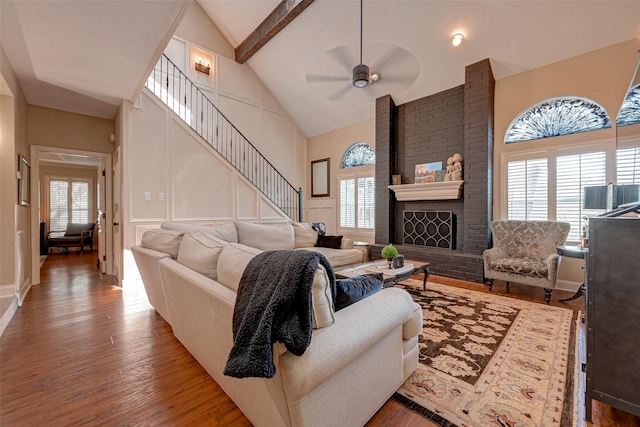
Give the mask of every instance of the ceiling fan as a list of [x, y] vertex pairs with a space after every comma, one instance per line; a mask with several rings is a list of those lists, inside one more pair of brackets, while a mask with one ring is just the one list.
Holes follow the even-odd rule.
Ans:
[[[355, 87], [359, 88], [363, 88], [369, 85], [370, 79], [370, 72], [369, 67], [365, 64], [363, 64], [362, 57], [363, 23], [363, 0], [361, 0], [360, 3], [360, 64], [355, 66], [353, 69], [353, 77], [352, 82]], [[379, 74], [375, 73], [373, 74], [377, 76], [373, 81], [377, 81], [379, 78]]]
[[[330, 65], [339, 64], [343, 70], [340, 75], [314, 74], [306, 74], [306, 81], [311, 84], [323, 83], [322, 90], [323, 94], [327, 93], [332, 85], [339, 83], [341, 87], [327, 96], [330, 100], [336, 101], [346, 96], [360, 100], [372, 101], [379, 96], [409, 87], [417, 78], [419, 66], [415, 57], [405, 50], [389, 43], [373, 42], [366, 43], [373, 53], [374, 61], [378, 70], [385, 70], [384, 80], [378, 71], [371, 72], [369, 66], [363, 63], [363, 0], [360, 0], [360, 28], [359, 51], [359, 61], [358, 65], [353, 66], [353, 60], [356, 49], [355, 45], [339, 46], [326, 52], [325, 55], [331, 58]], [[315, 65], [314, 69], [327, 69], [327, 65], [321, 57], [321, 62]], [[368, 89], [364, 92], [354, 90], [374, 86], [374, 82], [377, 90]]]

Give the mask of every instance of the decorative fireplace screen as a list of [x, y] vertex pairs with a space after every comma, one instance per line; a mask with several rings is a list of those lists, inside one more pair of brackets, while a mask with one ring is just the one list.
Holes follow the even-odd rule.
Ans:
[[441, 248], [454, 249], [454, 239], [453, 212], [449, 211], [403, 211], [403, 225], [404, 229], [403, 236], [403, 244]]

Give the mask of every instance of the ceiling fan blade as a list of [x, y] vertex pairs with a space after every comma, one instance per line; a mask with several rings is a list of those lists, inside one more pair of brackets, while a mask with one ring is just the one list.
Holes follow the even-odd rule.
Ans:
[[382, 56], [375, 60], [375, 68], [378, 70], [383, 70], [399, 62], [407, 56], [405, 50], [397, 47], [391, 47]]
[[331, 76], [325, 75], [307, 74], [306, 79], [307, 83], [330, 82], [335, 82], [340, 81], [347, 82], [349, 81], [349, 77], [343, 76]]
[[352, 89], [352, 85], [345, 85], [345, 86], [336, 92], [328, 96], [327, 98], [333, 101], [338, 101]]
[[336, 61], [340, 66], [342, 66], [347, 73], [351, 73], [353, 68], [356, 64], [357, 59], [353, 59], [353, 56], [350, 50], [347, 46], [339, 46], [326, 52], [326, 54]]

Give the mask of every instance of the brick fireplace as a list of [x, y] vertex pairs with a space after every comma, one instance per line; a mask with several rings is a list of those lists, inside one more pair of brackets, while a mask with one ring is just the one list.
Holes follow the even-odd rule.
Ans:
[[[376, 99], [376, 215], [375, 242], [372, 246], [372, 256], [379, 259], [382, 247], [392, 242], [407, 259], [431, 262], [430, 270], [434, 274], [483, 283], [482, 251], [489, 246], [492, 214], [492, 183], [494, 92], [495, 84], [489, 59], [465, 67], [465, 84], [442, 92], [397, 106], [389, 95]], [[414, 183], [415, 164], [441, 161], [446, 166], [447, 158], [458, 152], [463, 156], [464, 182], [461, 199], [446, 200], [398, 201], [389, 187], [392, 175], [402, 174], [402, 184]], [[451, 212], [452, 245], [436, 247], [423, 245], [421, 239], [414, 239], [414, 244], [405, 244], [405, 217], [408, 212]]]

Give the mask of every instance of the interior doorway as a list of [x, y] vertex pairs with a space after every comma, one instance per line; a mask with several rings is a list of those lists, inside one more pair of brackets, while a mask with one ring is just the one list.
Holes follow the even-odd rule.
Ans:
[[[97, 263], [102, 273], [113, 274], [114, 247], [113, 242], [112, 198], [113, 192], [112, 155], [108, 153], [93, 152], [55, 147], [37, 146], [33, 145], [31, 149], [32, 172], [31, 189], [31, 194], [37, 195], [37, 204], [32, 204], [31, 227], [31, 260], [39, 259], [41, 246], [40, 235], [41, 212], [45, 213], [46, 220], [50, 220], [49, 206], [42, 206], [49, 198], [49, 184], [52, 180], [63, 183], [67, 180], [70, 185], [75, 182], [91, 182], [90, 188], [91, 198], [95, 200], [86, 216], [92, 219], [88, 222], [98, 222], [97, 231]], [[40, 283], [40, 274], [39, 263], [33, 261], [31, 274], [33, 286]], [[84, 170], [89, 172], [89, 176], [82, 177], [83, 173], [57, 173], [65, 177], [56, 177], [55, 171]], [[73, 175], [80, 176], [75, 179]]]

